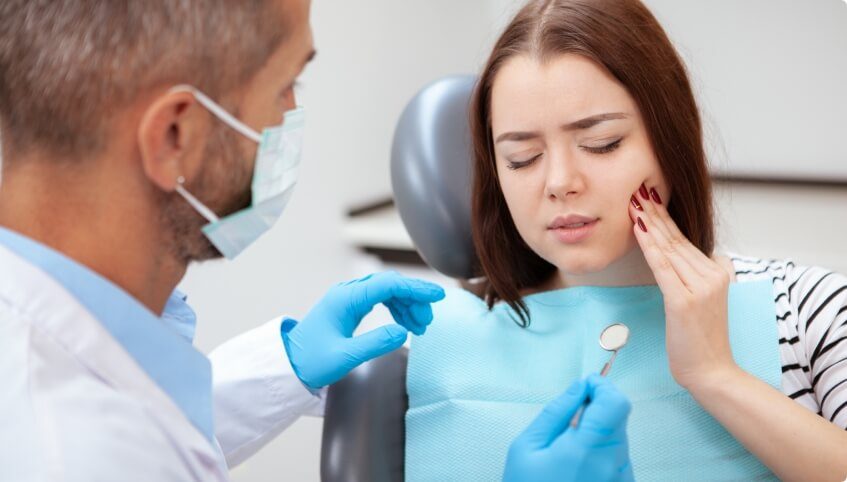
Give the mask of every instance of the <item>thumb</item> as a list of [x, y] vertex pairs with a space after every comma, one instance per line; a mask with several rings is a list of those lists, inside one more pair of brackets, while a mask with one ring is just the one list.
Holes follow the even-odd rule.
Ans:
[[600, 443], [610, 437], [622, 432], [625, 428], [631, 409], [631, 404], [627, 397], [606, 378], [596, 374], [587, 378], [587, 390], [591, 398], [591, 402], [586, 408], [579, 426], [576, 431], [582, 439], [590, 443]]
[[348, 353], [356, 362], [357, 365], [395, 350], [403, 345], [407, 338], [408, 332], [406, 328], [396, 324], [390, 324], [375, 329], [364, 334], [355, 337], [349, 340], [350, 348]]
[[538, 448], [545, 448], [554, 442], [568, 427], [572, 418], [584, 401], [587, 395], [587, 385], [585, 380], [577, 380], [562, 395], [547, 404], [542, 411], [529, 426], [521, 436], [528, 443]]

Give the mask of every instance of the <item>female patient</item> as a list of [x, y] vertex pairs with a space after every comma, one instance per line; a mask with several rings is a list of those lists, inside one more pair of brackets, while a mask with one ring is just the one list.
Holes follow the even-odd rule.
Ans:
[[[847, 291], [847, 278], [822, 269], [797, 266], [792, 262], [715, 254], [711, 188], [703, 144], [700, 119], [685, 68], [660, 25], [639, 0], [531, 0], [516, 16], [499, 39], [481, 75], [471, 109], [474, 150], [473, 223], [475, 244], [487, 282], [485, 296], [489, 309], [508, 304], [518, 324], [532, 328], [533, 313], [525, 301], [541, 293], [585, 287], [620, 287], [657, 285], [662, 295], [666, 361], [674, 381], [708, 414], [781, 480], [843, 480], [847, 473]], [[728, 326], [728, 295], [731, 283], [765, 280], [772, 286], [771, 308], [776, 337], [753, 341], [777, 352], [781, 367], [778, 389], [740, 368], [732, 353]], [[525, 369], [517, 358], [513, 370]], [[527, 373], [547, 368], [530, 366]], [[467, 341], [469, 351], [478, 340]]]

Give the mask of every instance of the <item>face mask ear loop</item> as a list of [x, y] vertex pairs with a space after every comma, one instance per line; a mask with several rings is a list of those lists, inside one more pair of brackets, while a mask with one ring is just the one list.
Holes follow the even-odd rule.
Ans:
[[185, 180], [183, 176], [179, 176], [177, 180], [177, 184], [175, 187], [176, 192], [180, 194], [198, 213], [211, 223], [219, 222], [219, 218], [208, 208], [183, 187]]
[[242, 122], [199, 90], [189, 85], [179, 85], [170, 89], [169, 92], [178, 92], [183, 91], [191, 93], [202, 105], [222, 121], [241, 134], [259, 144], [262, 138], [259, 133]]

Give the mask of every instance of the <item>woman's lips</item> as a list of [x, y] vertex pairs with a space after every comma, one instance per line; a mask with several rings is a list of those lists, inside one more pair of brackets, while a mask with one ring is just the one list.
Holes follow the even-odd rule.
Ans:
[[587, 238], [593, 231], [599, 220], [595, 220], [584, 223], [580, 226], [576, 227], [572, 225], [568, 226], [563, 226], [549, 229], [560, 242], [571, 244], [577, 243]]

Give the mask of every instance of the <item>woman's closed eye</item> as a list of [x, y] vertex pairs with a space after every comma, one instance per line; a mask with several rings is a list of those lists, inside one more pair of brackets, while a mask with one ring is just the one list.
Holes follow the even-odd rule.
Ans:
[[[600, 155], [609, 153], [617, 149], [621, 144], [623, 137], [621, 137], [614, 140], [601, 143], [598, 145], [582, 145], [578, 147], [583, 150], [592, 154], [596, 154]], [[540, 153], [529, 157], [522, 158], [517, 155], [515, 160], [507, 159], [507, 167], [511, 170], [517, 170], [529, 166], [541, 157], [544, 153]]]
[[617, 139], [610, 142], [599, 145], [586, 145], [580, 146], [580, 148], [590, 153], [595, 154], [605, 154], [613, 151], [617, 149], [620, 145], [623, 139], [622, 137]]
[[525, 160], [507, 160], [507, 167], [512, 170], [514, 170], [529, 166], [531, 164], [541, 157], [542, 153], [539, 153]]

